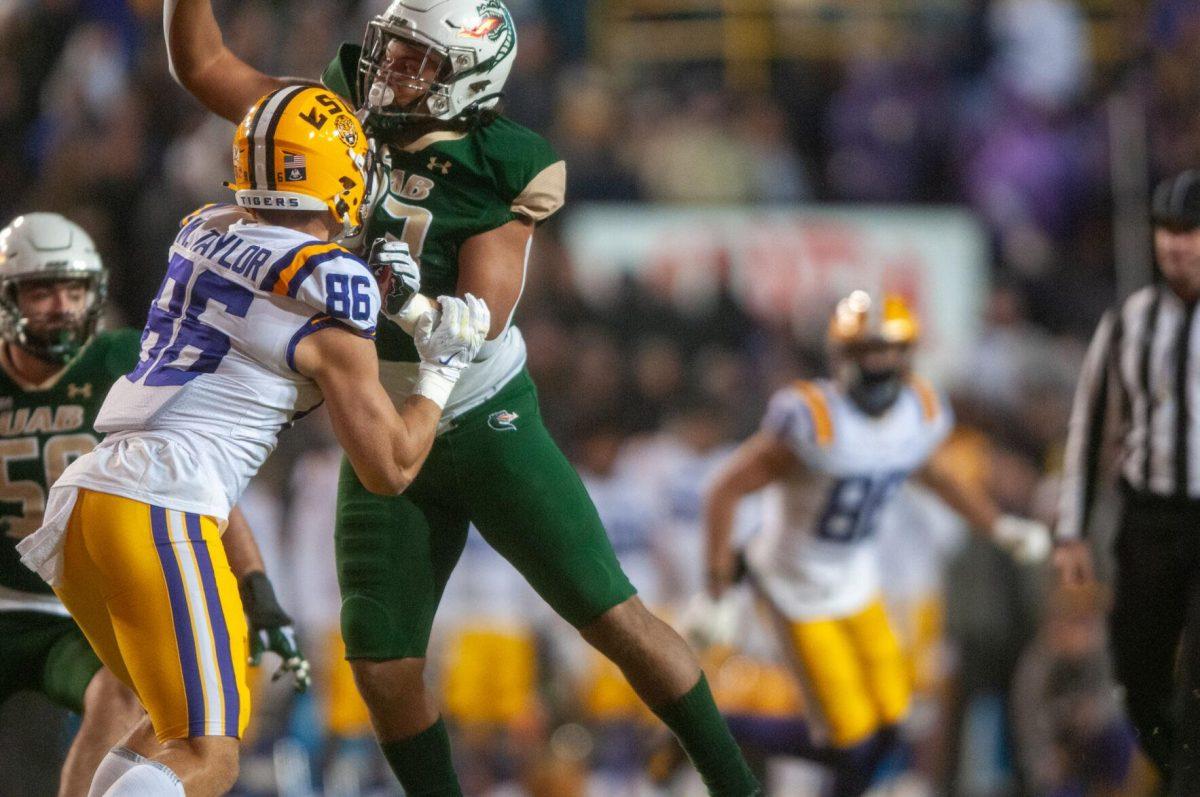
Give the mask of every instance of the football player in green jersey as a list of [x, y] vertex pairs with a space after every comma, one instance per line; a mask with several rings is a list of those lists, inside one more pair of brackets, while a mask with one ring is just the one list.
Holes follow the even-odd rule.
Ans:
[[[443, 427], [421, 474], [402, 497], [369, 495], [349, 467], [343, 468], [335, 533], [346, 651], [384, 751], [406, 790], [417, 794], [458, 795], [446, 731], [422, 681], [429, 632], [445, 583], [462, 550], [471, 523], [583, 637], [618, 665], [642, 699], [673, 729], [714, 795], [757, 794], [758, 787], [718, 713], [695, 657], [680, 637], [644, 607], [620, 567], [587, 492], [541, 422], [536, 392], [525, 367], [525, 346], [511, 316], [520, 297], [534, 228], [564, 204], [565, 166], [542, 137], [499, 114], [497, 105], [516, 52], [516, 32], [508, 9], [498, 0], [395, 0], [368, 25], [362, 47], [344, 44], [323, 76], [323, 85], [357, 107], [371, 136], [379, 180], [366, 231], [374, 264], [403, 271], [409, 254], [419, 260], [419, 282], [429, 295], [473, 293], [486, 299], [494, 319], [487, 344], [459, 382], [445, 410]], [[238, 58], [225, 46], [209, 0], [166, 0], [164, 22], [172, 73], [203, 105], [235, 122], [261, 95], [298, 80], [268, 76]], [[415, 378], [417, 361], [410, 337], [382, 318], [378, 336], [382, 379], [397, 402], [408, 394]], [[317, 109], [308, 115], [315, 129], [329, 122]]]
[[[21, 689], [39, 692], [56, 704], [83, 715], [61, 774], [59, 794], [72, 797], [87, 794], [95, 772], [100, 783], [104, 769], [120, 769], [129, 756], [105, 756], [138, 722], [144, 714], [133, 692], [103, 667], [80, 630], [44, 580], [20, 562], [15, 543], [41, 526], [47, 491], [70, 462], [98, 444], [92, 424], [111, 385], [136, 366], [141, 346], [139, 333], [128, 329], [97, 332], [105, 292], [106, 274], [91, 239], [80, 227], [53, 212], [21, 215], [0, 232], [0, 532], [5, 538], [0, 547], [0, 646], [0, 703]], [[298, 688], [307, 688], [309, 666], [296, 646], [290, 620], [277, 603], [258, 550], [243, 517], [235, 511], [223, 540], [250, 618], [252, 656], [258, 658], [265, 649], [278, 653]]]

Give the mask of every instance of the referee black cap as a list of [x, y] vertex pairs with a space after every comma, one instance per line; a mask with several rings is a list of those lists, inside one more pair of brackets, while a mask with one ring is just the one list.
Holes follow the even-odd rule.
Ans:
[[1191, 169], [1163, 180], [1156, 187], [1152, 198], [1151, 217], [1153, 225], [1182, 230], [1187, 230], [1200, 227], [1200, 170]]

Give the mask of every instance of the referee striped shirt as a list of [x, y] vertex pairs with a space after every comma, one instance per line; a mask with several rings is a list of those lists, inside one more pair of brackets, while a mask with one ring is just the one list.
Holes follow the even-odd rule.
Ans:
[[1115, 452], [1118, 475], [1133, 492], [1159, 498], [1200, 500], [1200, 332], [1195, 303], [1184, 302], [1166, 284], [1155, 284], [1137, 291], [1103, 317], [1090, 344], [1072, 408], [1064, 467], [1064, 475], [1057, 538], [1072, 539], [1086, 535], [1088, 517], [1108, 456]]

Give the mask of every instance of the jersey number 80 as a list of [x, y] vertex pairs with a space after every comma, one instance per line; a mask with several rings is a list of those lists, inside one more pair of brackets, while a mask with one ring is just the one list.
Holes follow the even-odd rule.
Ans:
[[817, 538], [840, 543], [852, 543], [868, 538], [874, 534], [882, 507], [905, 479], [908, 473], [901, 471], [843, 478], [834, 484], [817, 527]]

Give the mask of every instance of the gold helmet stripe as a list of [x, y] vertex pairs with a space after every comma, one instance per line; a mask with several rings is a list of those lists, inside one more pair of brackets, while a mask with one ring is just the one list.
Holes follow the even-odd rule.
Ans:
[[250, 129], [251, 135], [248, 142], [247, 151], [247, 179], [252, 187], [256, 179], [257, 162], [261, 160], [261, 157], [256, 157], [256, 147], [253, 136], [253, 132], [262, 116], [268, 99], [265, 97], [257, 103], [257, 108], [253, 109], [253, 117], [250, 124]]
[[251, 159], [254, 164], [252, 188], [271, 190], [275, 190], [274, 148], [273, 133], [289, 101], [307, 87], [293, 86], [273, 94], [263, 106], [253, 125], [252, 138]]

